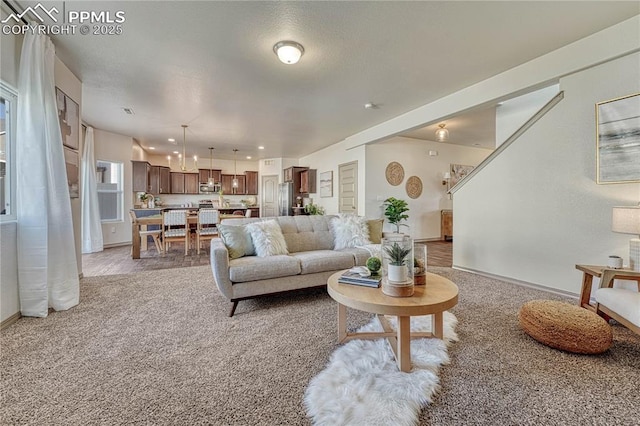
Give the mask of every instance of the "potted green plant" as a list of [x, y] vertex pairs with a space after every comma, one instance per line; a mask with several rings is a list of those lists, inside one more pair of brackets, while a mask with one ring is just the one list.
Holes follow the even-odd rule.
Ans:
[[408, 269], [405, 261], [407, 257], [411, 252], [411, 248], [408, 248], [398, 242], [393, 242], [392, 245], [383, 247], [386, 255], [387, 255], [389, 260], [388, 269], [388, 279], [392, 282], [403, 283], [407, 281], [408, 277]]
[[396, 233], [400, 233], [400, 226], [406, 226], [408, 225], [400, 223], [404, 220], [408, 219], [409, 215], [405, 214], [409, 210], [407, 202], [403, 200], [397, 199], [393, 197], [389, 197], [384, 201], [385, 211], [385, 215], [389, 223], [390, 223], [396, 226]]
[[311, 203], [304, 206], [304, 210], [306, 214], [313, 215], [324, 215], [324, 208], [321, 206], [316, 205], [312, 203]]

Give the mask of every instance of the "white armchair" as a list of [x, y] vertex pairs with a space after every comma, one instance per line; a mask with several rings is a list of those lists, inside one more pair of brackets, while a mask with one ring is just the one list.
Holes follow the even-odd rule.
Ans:
[[[603, 271], [599, 288], [595, 293], [596, 305], [596, 312], [601, 315], [603, 314], [614, 319], [634, 332], [640, 335], [640, 280], [640, 272], [621, 270], [609, 269]], [[614, 279], [629, 279], [638, 281], [638, 291], [622, 288], [613, 288]]]

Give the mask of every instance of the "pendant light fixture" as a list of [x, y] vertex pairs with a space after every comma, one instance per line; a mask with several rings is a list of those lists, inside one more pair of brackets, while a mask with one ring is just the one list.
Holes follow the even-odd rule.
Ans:
[[437, 141], [442, 142], [446, 142], [449, 138], [449, 131], [445, 128], [446, 124], [442, 123], [443, 124], [439, 124], [439, 129], [435, 131]]
[[234, 188], [238, 188], [237, 169], [237, 165], [236, 154], [238, 150], [239, 149], [235, 149], [233, 150], [234, 154], [234, 177], [232, 181], [232, 187]]
[[[186, 130], [188, 126], [188, 125], [184, 124], [180, 126], [183, 128], [183, 142], [182, 153], [178, 155], [179, 161], [179, 169], [184, 172], [189, 171], [187, 168], [186, 161]], [[193, 155], [194, 165], [194, 169], [197, 170], [197, 155]]]
[[210, 155], [210, 162], [209, 177], [207, 181], [207, 185], [212, 188], [216, 186], [215, 180], [213, 176], [212, 168], [213, 160], [213, 152], [214, 148], [213, 147], [209, 147]]

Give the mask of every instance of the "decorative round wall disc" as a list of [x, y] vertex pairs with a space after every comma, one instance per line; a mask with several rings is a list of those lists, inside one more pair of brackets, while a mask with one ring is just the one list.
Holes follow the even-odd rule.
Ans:
[[385, 173], [388, 183], [394, 186], [397, 186], [401, 184], [404, 178], [404, 170], [401, 164], [397, 162], [392, 162], [387, 165]]
[[414, 199], [418, 198], [421, 194], [423, 189], [423, 185], [421, 179], [416, 176], [412, 176], [408, 178], [406, 185], [406, 190], [407, 194], [410, 198]]

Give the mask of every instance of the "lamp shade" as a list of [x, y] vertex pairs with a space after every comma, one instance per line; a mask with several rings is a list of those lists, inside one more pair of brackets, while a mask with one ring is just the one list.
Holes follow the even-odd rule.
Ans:
[[640, 206], [625, 206], [621, 207], [613, 207], [612, 222], [612, 232], [640, 235]]
[[437, 129], [435, 133], [437, 141], [443, 142], [448, 140], [449, 138], [449, 131], [445, 128], [445, 124], [439, 124], [439, 129]]

